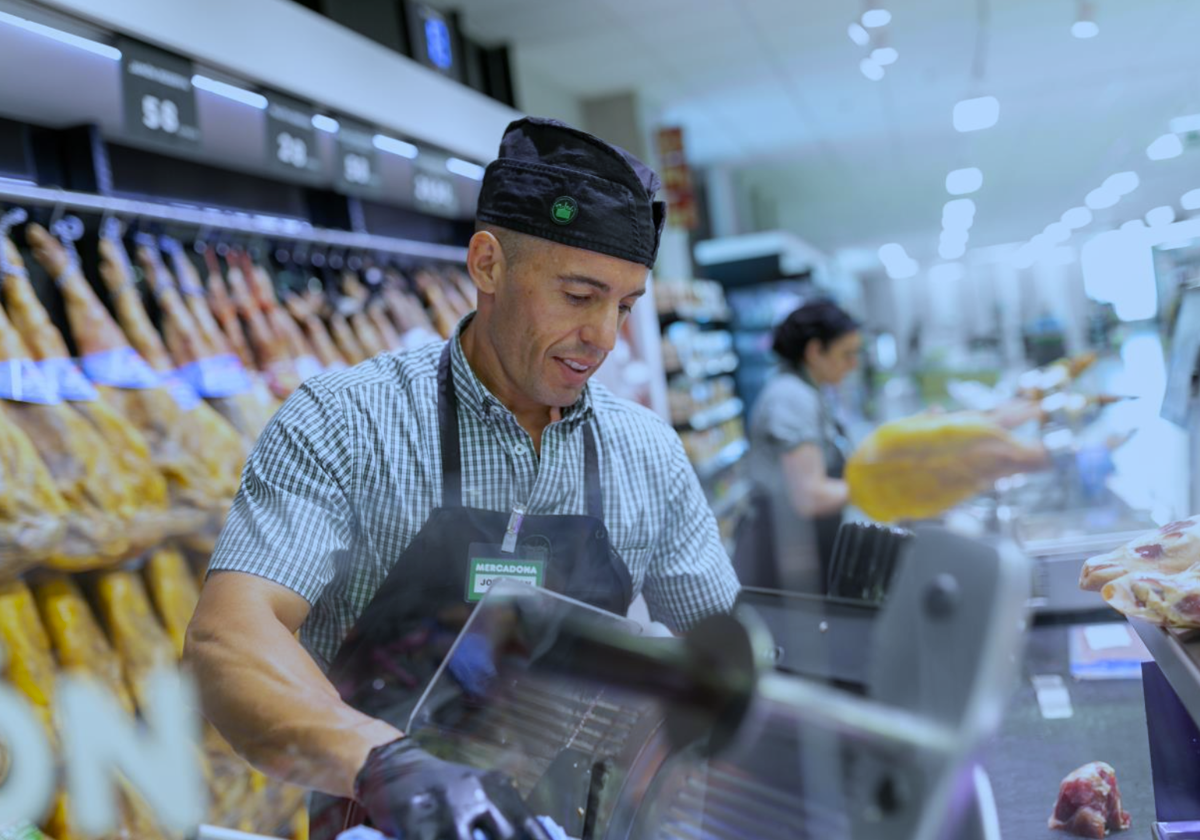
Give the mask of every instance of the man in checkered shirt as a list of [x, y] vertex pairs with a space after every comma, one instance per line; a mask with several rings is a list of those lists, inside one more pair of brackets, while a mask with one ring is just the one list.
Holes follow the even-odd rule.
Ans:
[[[484, 179], [466, 265], [478, 291], [478, 312], [464, 319], [449, 342], [382, 356], [308, 381], [282, 406], [251, 454], [188, 636], [187, 656], [196, 671], [206, 714], [244, 756], [274, 776], [360, 804], [377, 829], [403, 834], [407, 803], [431, 787], [480, 782], [475, 771], [438, 761], [415, 748], [359, 699], [385, 680], [378, 652], [397, 650], [396, 626], [410, 634], [427, 631], [439, 610], [477, 600], [489, 581], [478, 570], [521, 569], [535, 582], [607, 610], [624, 613], [635, 595], [644, 595], [652, 618], [677, 631], [733, 606], [738, 586], [711, 512], [678, 437], [662, 419], [588, 381], [613, 346], [631, 307], [643, 295], [661, 235], [664, 211], [655, 174], [626, 152], [554, 121], [525, 119], [511, 125]], [[525, 817], [518, 806], [485, 787], [481, 797], [515, 825]], [[392, 669], [428, 676], [414, 655]]]

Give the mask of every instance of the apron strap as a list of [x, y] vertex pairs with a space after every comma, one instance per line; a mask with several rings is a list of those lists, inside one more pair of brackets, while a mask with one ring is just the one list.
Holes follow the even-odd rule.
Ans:
[[458, 421], [457, 400], [454, 389], [452, 367], [452, 338], [446, 343], [440, 359], [438, 374], [438, 410], [441, 446], [443, 487], [442, 508], [457, 508], [462, 506], [462, 476], [460, 442]]
[[[451, 339], [446, 345], [440, 357], [438, 375], [438, 410], [442, 456], [442, 469], [443, 483], [442, 508], [457, 508], [462, 506], [462, 474], [457, 402], [453, 381]], [[590, 423], [583, 426], [585, 458], [585, 497], [588, 515], [603, 522], [603, 501], [595, 436]]]
[[588, 515], [603, 522], [603, 505], [602, 492], [599, 472], [597, 448], [594, 434], [590, 421], [583, 426], [585, 458], [585, 496]]

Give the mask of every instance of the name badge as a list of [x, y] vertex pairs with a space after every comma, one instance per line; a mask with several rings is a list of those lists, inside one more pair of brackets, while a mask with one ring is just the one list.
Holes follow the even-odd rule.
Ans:
[[500, 545], [472, 543], [469, 550], [467, 574], [465, 584], [465, 600], [470, 603], [479, 602], [497, 580], [505, 579], [540, 587], [544, 585], [546, 560], [524, 555], [530, 552], [505, 553]]

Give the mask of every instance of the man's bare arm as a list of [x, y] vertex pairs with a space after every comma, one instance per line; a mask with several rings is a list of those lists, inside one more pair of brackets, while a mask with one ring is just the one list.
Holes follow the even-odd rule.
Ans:
[[310, 610], [306, 600], [285, 587], [254, 575], [229, 571], [215, 574], [207, 581], [187, 633], [185, 659], [195, 674], [204, 714], [244, 758], [264, 772], [297, 785], [339, 796], [352, 797], [355, 777], [371, 749], [400, 737], [398, 729], [346, 706], [335, 689], [294, 636]]

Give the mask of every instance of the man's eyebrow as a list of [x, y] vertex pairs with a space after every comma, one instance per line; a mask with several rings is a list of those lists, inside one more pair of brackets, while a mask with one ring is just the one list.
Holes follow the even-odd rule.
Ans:
[[[603, 281], [586, 275], [573, 274], [559, 276], [559, 281], [563, 283], [579, 283], [591, 286], [603, 292], [607, 292], [611, 291], [611, 286]], [[642, 297], [646, 292], [645, 287], [629, 294], [625, 297]]]

